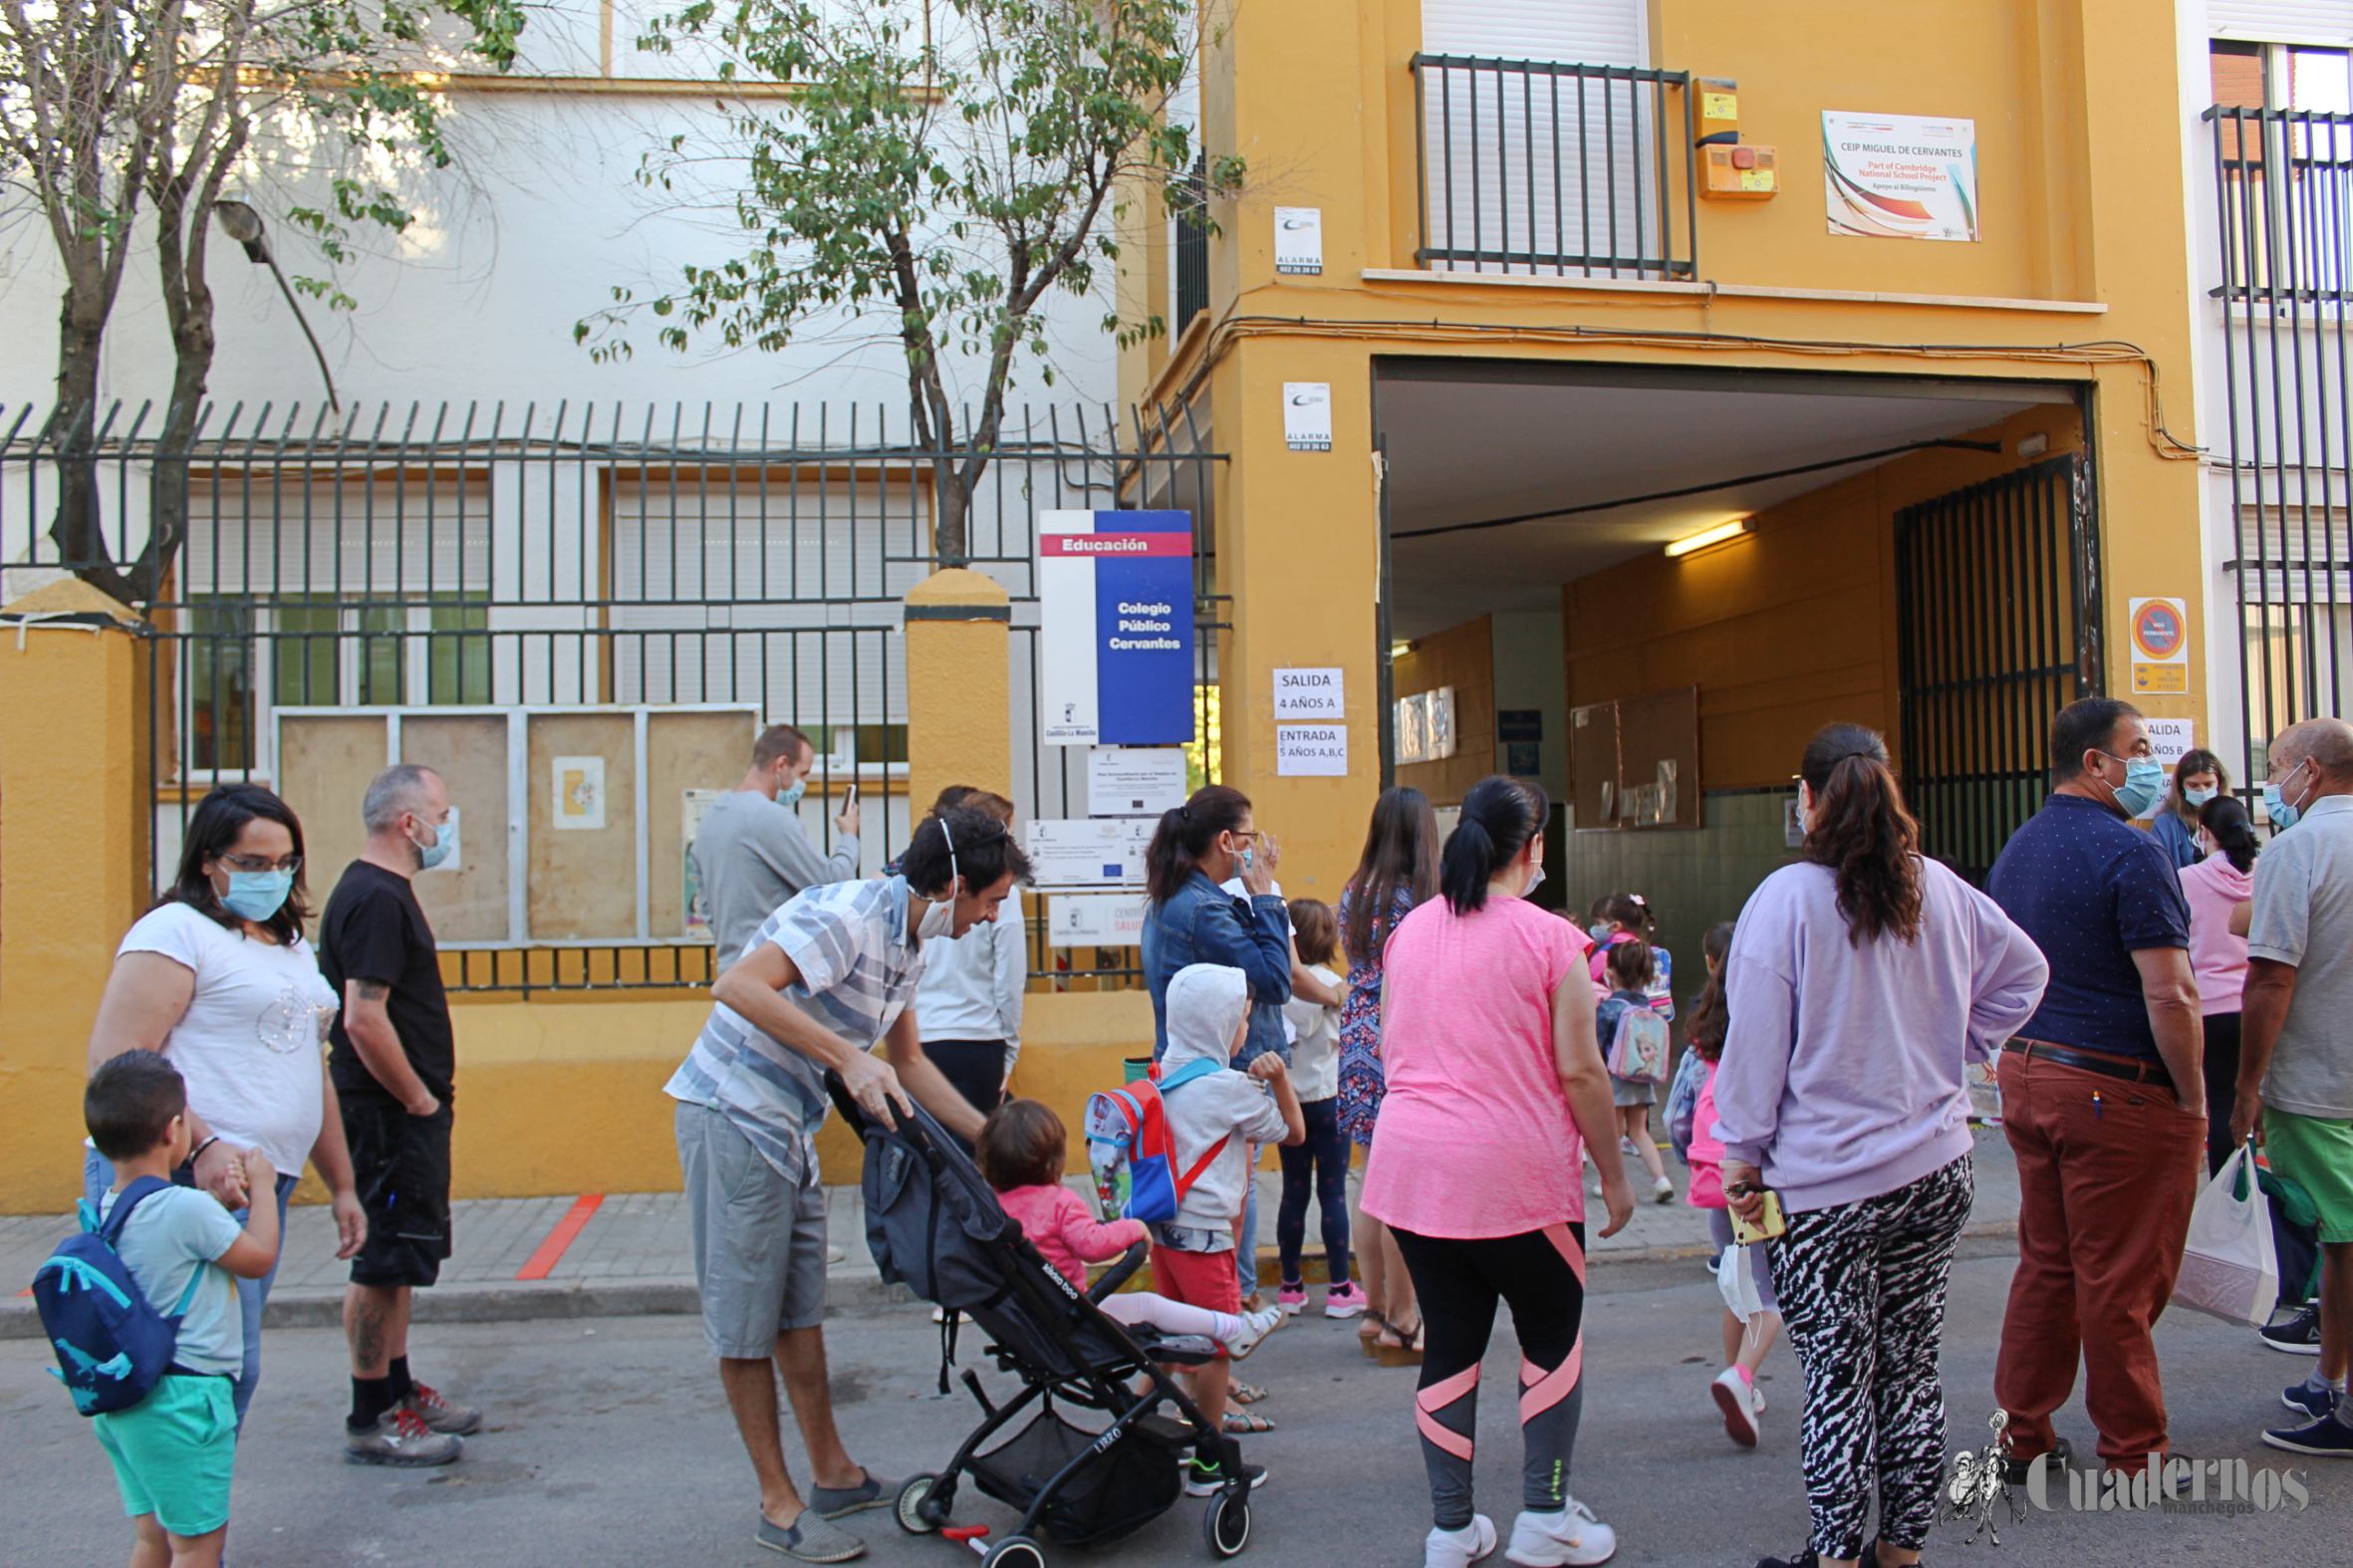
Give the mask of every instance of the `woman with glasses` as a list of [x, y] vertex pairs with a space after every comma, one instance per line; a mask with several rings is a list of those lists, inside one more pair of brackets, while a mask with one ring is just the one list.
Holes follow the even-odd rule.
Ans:
[[[322, 1045], [338, 1003], [302, 933], [308, 912], [302, 875], [303, 841], [299, 820], [283, 801], [259, 785], [229, 784], [211, 790], [189, 820], [175, 880], [163, 899], [123, 939], [88, 1048], [91, 1069], [126, 1051], [143, 1049], [165, 1054], [185, 1081], [194, 1152], [180, 1178], [211, 1191], [240, 1218], [253, 1202], [275, 1202], [282, 1226], [287, 1201], [307, 1160], [331, 1189], [342, 1257], [352, 1257], [366, 1236], [342, 1124]], [[241, 1425], [258, 1380], [260, 1318], [277, 1270], [238, 1284], [244, 1330], [244, 1365], [234, 1384], [234, 1407]], [[238, 1152], [259, 1147], [277, 1173], [274, 1192], [247, 1192]], [[115, 1179], [109, 1164], [91, 1148], [85, 1155], [85, 1192], [94, 1205]]]

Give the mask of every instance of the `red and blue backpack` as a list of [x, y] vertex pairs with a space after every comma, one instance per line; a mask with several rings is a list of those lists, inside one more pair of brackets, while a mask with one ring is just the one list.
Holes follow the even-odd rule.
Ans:
[[1090, 1096], [1085, 1113], [1085, 1131], [1099, 1195], [1109, 1203], [1116, 1199], [1121, 1216], [1151, 1223], [1174, 1222], [1188, 1190], [1228, 1145], [1231, 1135], [1221, 1138], [1187, 1169], [1178, 1169], [1164, 1100], [1185, 1085], [1222, 1069], [1219, 1063], [1203, 1059], [1189, 1063], [1161, 1080], [1148, 1079]]

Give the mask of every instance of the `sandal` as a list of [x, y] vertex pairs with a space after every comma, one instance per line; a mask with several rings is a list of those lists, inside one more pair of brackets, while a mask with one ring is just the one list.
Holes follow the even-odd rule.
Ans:
[[1418, 1321], [1409, 1328], [1385, 1319], [1375, 1344], [1381, 1349], [1405, 1351], [1421, 1351], [1425, 1325]]
[[1263, 1387], [1235, 1381], [1228, 1389], [1228, 1399], [1230, 1403], [1242, 1406], [1252, 1405], [1267, 1399], [1267, 1390]]
[[1362, 1318], [1357, 1332], [1362, 1339], [1372, 1339], [1387, 1328], [1387, 1318], [1381, 1313], [1368, 1309]]
[[1223, 1432], [1229, 1436], [1257, 1435], [1275, 1431], [1274, 1425], [1269, 1419], [1252, 1412], [1227, 1410], [1224, 1414], [1221, 1423]]

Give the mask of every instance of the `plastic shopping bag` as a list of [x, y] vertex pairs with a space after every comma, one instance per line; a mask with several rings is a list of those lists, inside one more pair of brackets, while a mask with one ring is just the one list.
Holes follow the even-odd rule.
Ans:
[[2268, 1321], [2277, 1295], [2278, 1279], [2268, 1205], [2258, 1187], [2251, 1141], [2232, 1154], [2198, 1198], [2191, 1217], [2185, 1254], [2172, 1298], [2174, 1302], [2233, 1323], [2259, 1327]]

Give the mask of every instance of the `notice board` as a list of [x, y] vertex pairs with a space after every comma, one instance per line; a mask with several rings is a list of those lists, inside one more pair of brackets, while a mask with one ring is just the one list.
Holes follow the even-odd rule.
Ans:
[[1572, 802], [1577, 831], [1637, 831], [1668, 828], [1695, 828], [1700, 825], [1700, 783], [1699, 749], [1699, 691], [1697, 685], [1572, 708], [1570, 715]]

